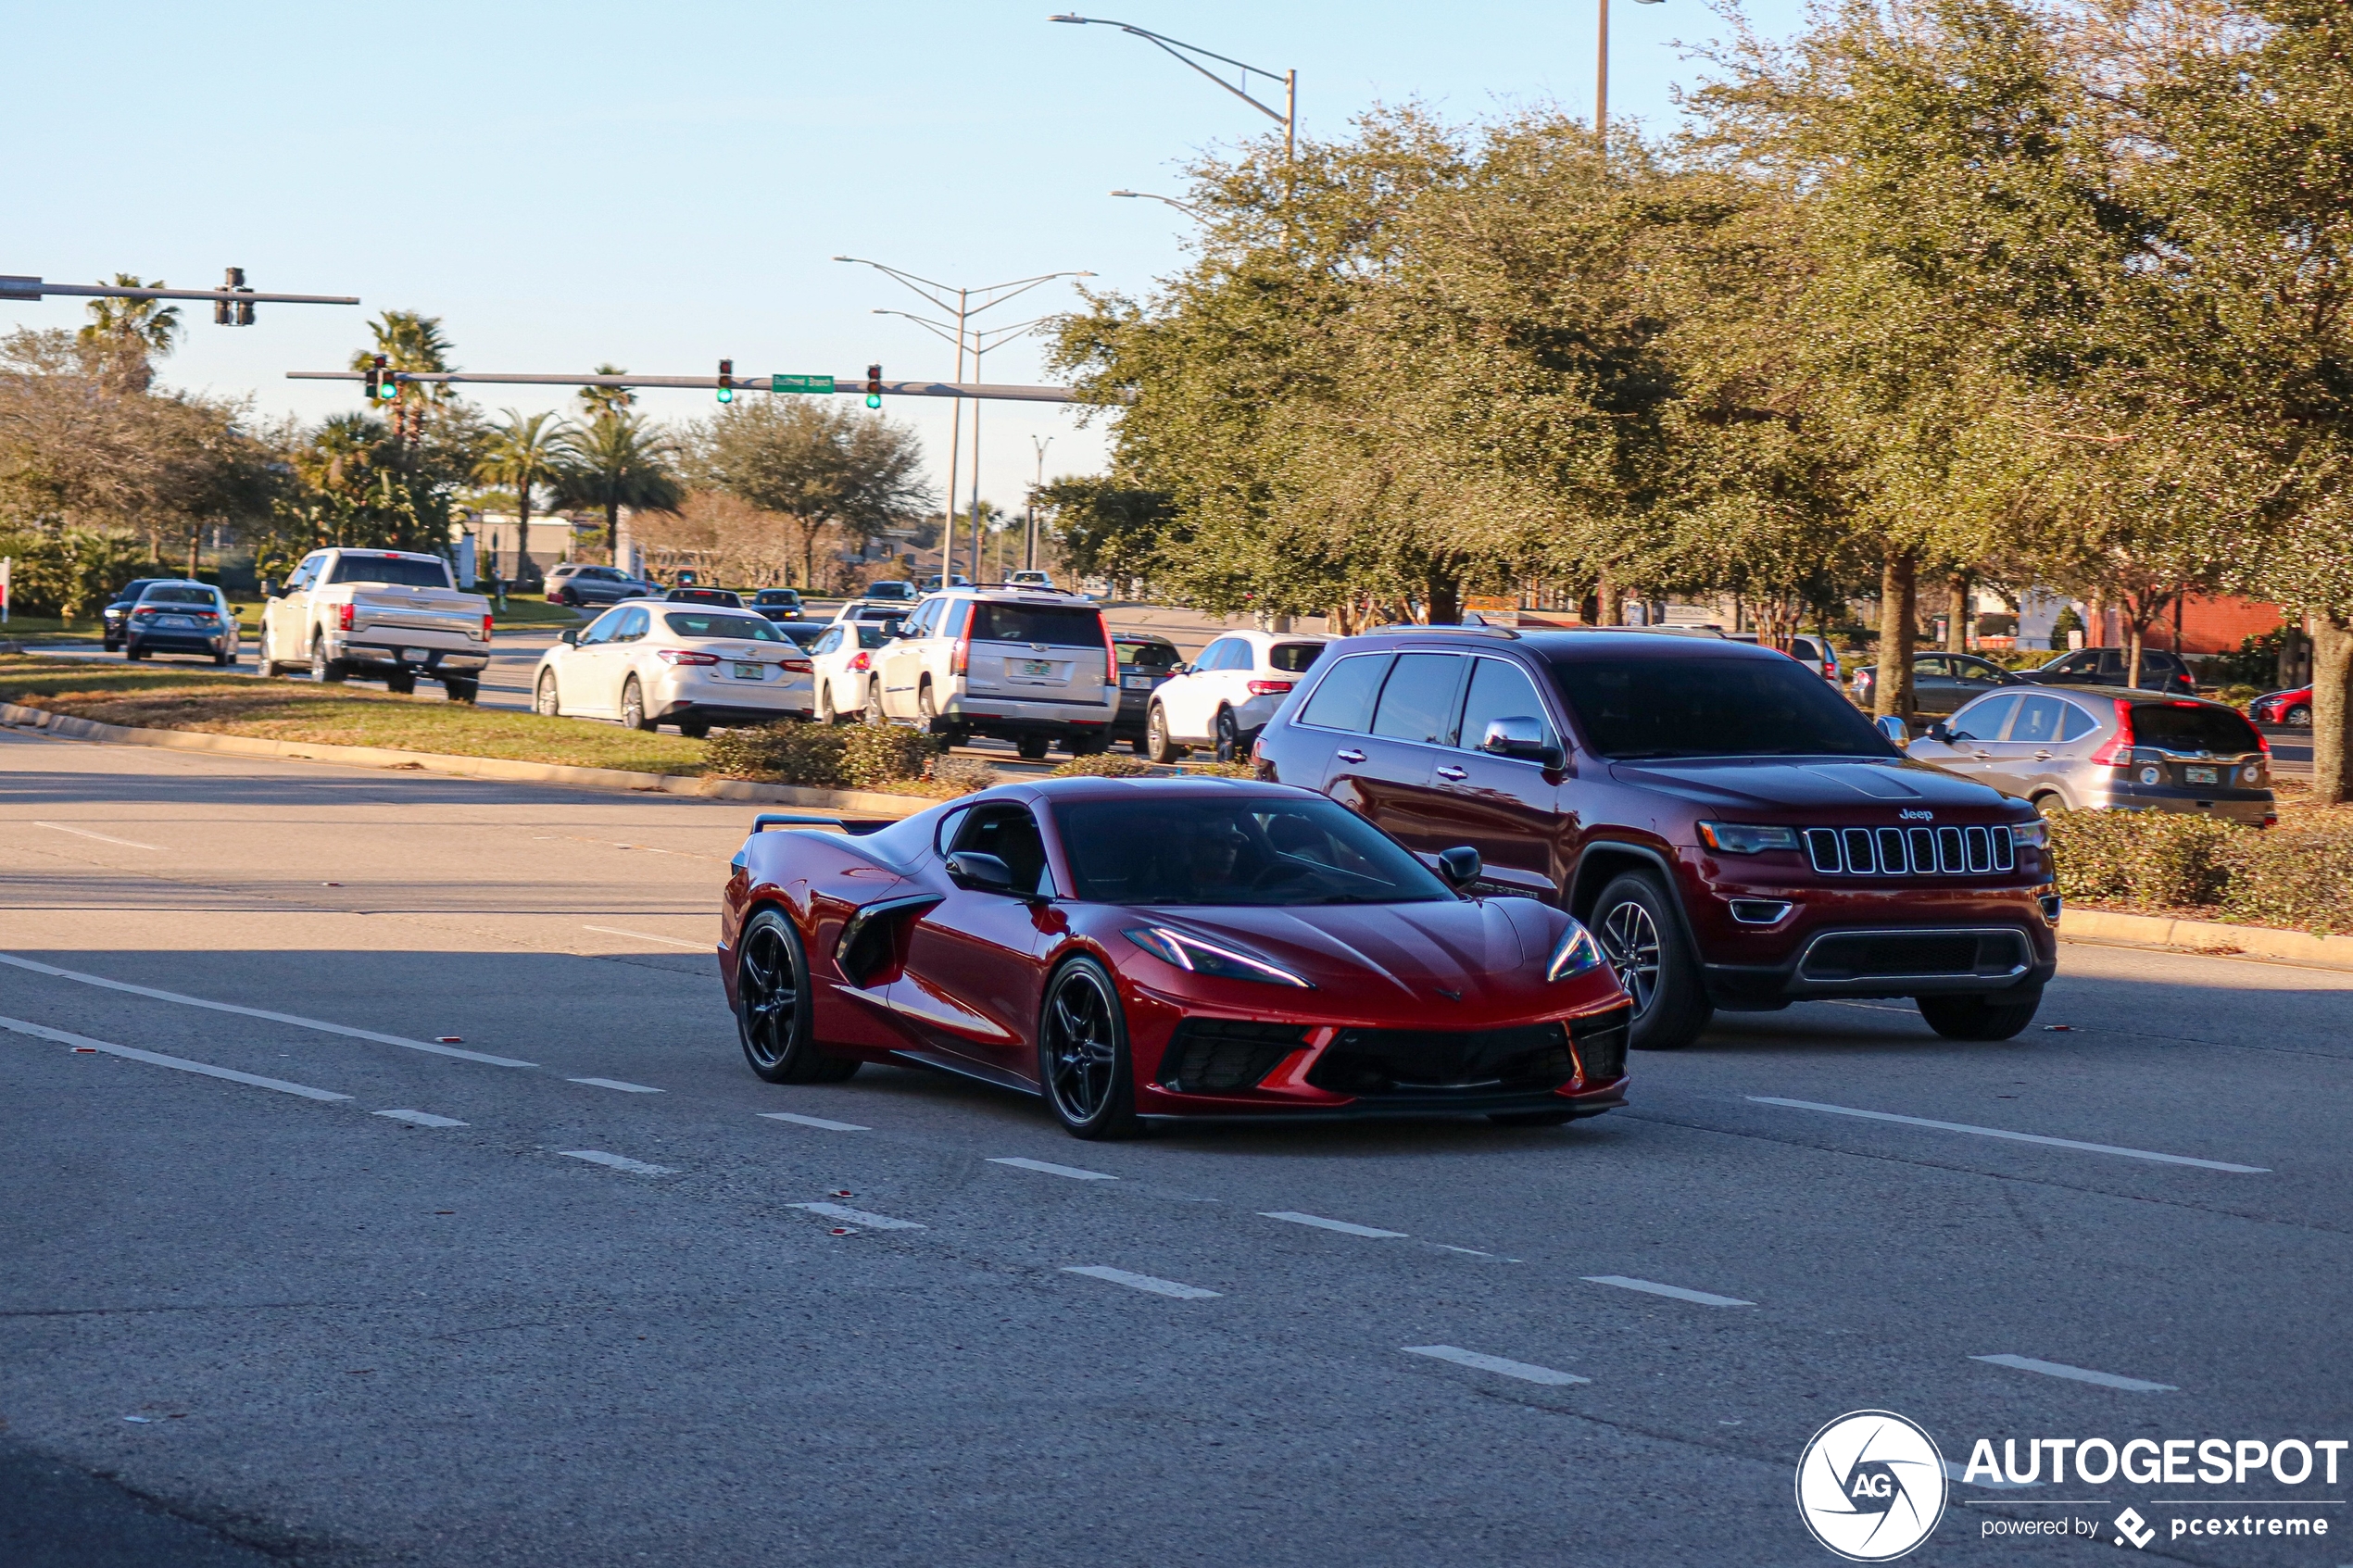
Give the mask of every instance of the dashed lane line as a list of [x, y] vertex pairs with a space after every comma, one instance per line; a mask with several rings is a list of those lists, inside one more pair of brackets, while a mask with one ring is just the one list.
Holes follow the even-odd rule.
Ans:
[[598, 1077], [576, 1077], [566, 1079], [571, 1083], [624, 1092], [639, 1094], [658, 1094], [665, 1092], [658, 1088], [627, 1082]]
[[1753, 1301], [1627, 1276], [1607, 1275], [1604, 1276], [1580, 1276], [1586, 1281], [1718, 1308], [1748, 1307], [1756, 1305]]
[[1067, 1266], [1060, 1271], [1113, 1283], [1141, 1291], [1179, 1299], [1192, 1300], [1220, 1298], [1222, 1293], [1192, 1286], [1107, 1266]]
[[1400, 1348], [1406, 1353], [1428, 1357], [1543, 1386], [1561, 1386], [1591, 1383], [1590, 1378], [1554, 1369], [1445, 1345]]
[[35, 821], [32, 825], [123, 847], [138, 848], [155, 853], [164, 853], [159, 847], [121, 839], [61, 823]]
[[1786, 1098], [1750, 1096], [1745, 1098], [1755, 1103], [1809, 1110], [1931, 1129], [2235, 1173], [2270, 1173], [2270, 1169], [2178, 1155], [1982, 1126]]
[[631, 931], [585, 924], [582, 929], [588, 931], [691, 949], [700, 952], [713, 951], [713, 944], [688, 941]]
[[1262, 1217], [1364, 1238], [1403, 1238], [1408, 1234], [1294, 1211], [1260, 1211]]
[[423, 1127], [435, 1128], [464, 1127], [470, 1124], [465, 1122], [415, 1110], [396, 1109], [375, 1111], [374, 1115], [401, 1121]]
[[57, 967], [0, 952], [1, 964], [78, 983], [171, 1003], [250, 1017], [342, 1036], [367, 1040], [418, 1051], [491, 1065], [517, 1068], [532, 1068], [535, 1063], [265, 1010], [222, 1002], [122, 982]]
[[2125, 1391], [2149, 1393], [2179, 1391], [2178, 1386], [2011, 1354], [1970, 1356], [1973, 1361]]
[[873, 1130], [866, 1126], [824, 1118], [787, 1112], [759, 1113], [763, 1118], [824, 1130], [844, 1132]]
[[120, 1045], [0, 1016], [0, 1028], [94, 1052], [111, 1055], [149, 1064], [265, 1088], [318, 1101], [346, 1101], [353, 1096]]
[[1119, 1178], [1107, 1173], [1019, 1157], [997, 1157], [988, 1159], [988, 1162], [1077, 1180], [1097, 1181], [1114, 1181]]
[[633, 1173], [647, 1175], [664, 1175], [677, 1173], [673, 1168], [641, 1161], [607, 1151], [585, 1149], [581, 1150], [558, 1151], [564, 1156]]
[[829, 1202], [803, 1202], [789, 1207], [849, 1223], [877, 1230], [921, 1230], [928, 1227], [917, 1223], [877, 1214]]

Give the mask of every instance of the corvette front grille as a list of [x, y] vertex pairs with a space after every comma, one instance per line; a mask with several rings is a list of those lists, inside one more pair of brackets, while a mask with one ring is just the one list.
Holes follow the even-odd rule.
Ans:
[[2004, 824], [1942, 827], [1808, 828], [1802, 834], [1810, 865], [1818, 873], [1862, 875], [1959, 875], [2013, 872], [2015, 868], [2015, 844], [2011, 829]]
[[[1578, 1071], [1567, 1029], [1558, 1022], [1516, 1028], [1472, 1032], [1350, 1029], [1341, 1031], [1306, 1074], [1309, 1085], [1334, 1092], [1363, 1096], [1442, 1097], [1523, 1090], [1549, 1090], [1571, 1080]], [[1596, 1052], [1606, 1048], [1606, 1042], [1596, 1039]]]
[[1304, 1045], [1308, 1031], [1301, 1026], [1190, 1017], [1180, 1023], [1162, 1059], [1157, 1077], [1162, 1085], [1180, 1093], [1213, 1093], [1252, 1088], [1288, 1056]]

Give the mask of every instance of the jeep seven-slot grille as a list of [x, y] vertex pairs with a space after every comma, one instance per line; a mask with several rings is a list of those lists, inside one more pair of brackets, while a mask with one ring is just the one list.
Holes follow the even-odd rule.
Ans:
[[1808, 828], [1802, 834], [1812, 869], [1823, 874], [1889, 875], [1944, 875], [2012, 872], [2015, 866], [2015, 844], [2007, 824], [1958, 827]]

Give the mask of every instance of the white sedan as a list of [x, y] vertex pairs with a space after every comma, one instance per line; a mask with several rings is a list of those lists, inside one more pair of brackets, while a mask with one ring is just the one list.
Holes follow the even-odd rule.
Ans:
[[[833, 625], [808, 647], [813, 667], [815, 718], [825, 723], [846, 715], [864, 713], [875, 678], [873, 656], [892, 640], [892, 623], [882, 621], [841, 621]], [[882, 721], [879, 710], [871, 715], [872, 721]]]
[[743, 726], [812, 715], [812, 661], [780, 629], [752, 611], [698, 604], [633, 601], [612, 608], [585, 629], [566, 630], [558, 645], [542, 656], [535, 674], [535, 709], [541, 714], [619, 719], [632, 728], [649, 731], [667, 721], [689, 737], [701, 737], [714, 725]]

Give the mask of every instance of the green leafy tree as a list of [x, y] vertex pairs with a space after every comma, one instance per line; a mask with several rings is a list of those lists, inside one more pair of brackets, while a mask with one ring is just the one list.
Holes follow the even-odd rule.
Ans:
[[690, 435], [689, 475], [703, 487], [720, 491], [783, 518], [793, 532], [801, 564], [800, 586], [814, 586], [816, 542], [828, 528], [836, 528], [864, 544], [927, 509], [936, 500], [921, 475], [921, 446], [912, 430], [880, 417], [813, 398], [776, 397], [738, 400], [694, 429]]
[[[585, 386], [576, 394], [588, 417], [592, 419], [601, 414], [624, 412], [635, 406], [637, 399], [634, 391], [626, 387], [598, 386]], [[625, 368], [600, 362], [591, 372], [598, 376], [615, 377], [626, 374]]]
[[[80, 342], [99, 352], [114, 378], [128, 391], [145, 394], [153, 383], [152, 360], [169, 356], [177, 345], [182, 327], [179, 307], [156, 299], [93, 298], [85, 308], [91, 321], [80, 331]], [[129, 273], [117, 273], [112, 284], [127, 288], [168, 288], [163, 279], [145, 282]]]
[[526, 415], [511, 408], [505, 411], [505, 423], [491, 430], [483, 443], [473, 475], [484, 482], [510, 487], [518, 498], [518, 539], [526, 540], [535, 487], [560, 485], [566, 475], [570, 427], [550, 413]]

